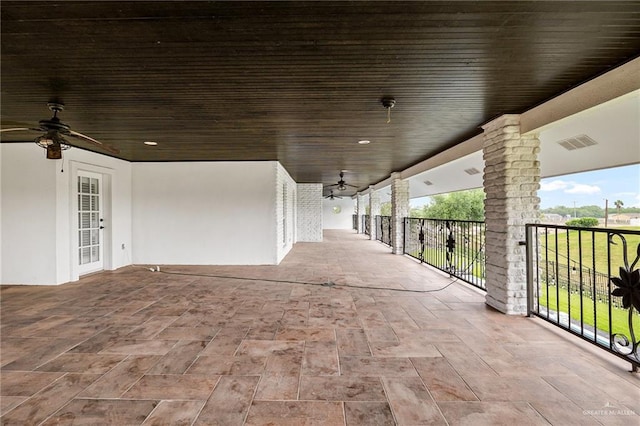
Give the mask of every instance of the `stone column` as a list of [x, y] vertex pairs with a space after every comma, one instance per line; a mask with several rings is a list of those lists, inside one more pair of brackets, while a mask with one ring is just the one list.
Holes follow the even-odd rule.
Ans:
[[520, 115], [503, 115], [484, 125], [483, 146], [483, 157], [485, 162], [484, 177], [486, 236], [485, 234], [487, 304], [506, 314], [516, 314], [523, 315], [527, 313], [526, 294], [526, 267], [525, 246], [520, 246], [520, 241], [525, 241], [525, 224], [539, 222], [539, 199], [537, 195], [540, 178], [540, 170], [538, 158], [539, 142], [537, 135], [520, 135]]
[[357, 195], [356, 201], [357, 219], [357, 232], [359, 233], [363, 233], [364, 231], [364, 225], [362, 217], [365, 213], [366, 212], [364, 200], [364, 196], [358, 192]]
[[392, 242], [392, 253], [403, 255], [404, 239], [404, 226], [403, 222], [405, 217], [409, 216], [409, 182], [405, 181], [400, 178], [400, 173], [395, 172], [391, 174], [391, 199], [392, 209], [391, 213], [392, 229], [391, 244]]
[[369, 187], [370, 190], [369, 195], [369, 201], [370, 209], [369, 218], [370, 240], [376, 240], [377, 233], [375, 217], [376, 215], [380, 215], [380, 196], [374, 188], [372, 184]]

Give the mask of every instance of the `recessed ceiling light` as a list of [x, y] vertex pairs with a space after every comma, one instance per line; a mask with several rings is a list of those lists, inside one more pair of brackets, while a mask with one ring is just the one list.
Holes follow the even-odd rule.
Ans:
[[144, 144], [150, 146], [154, 146], [158, 145], [158, 143], [154, 141], [145, 141]]
[[358, 143], [359, 144], [363, 145], [370, 144], [370, 140], [359, 140]]

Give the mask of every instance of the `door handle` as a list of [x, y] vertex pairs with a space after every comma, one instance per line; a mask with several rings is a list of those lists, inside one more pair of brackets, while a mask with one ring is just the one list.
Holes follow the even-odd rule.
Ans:
[[104, 229], [104, 226], [100, 226], [99, 229]]

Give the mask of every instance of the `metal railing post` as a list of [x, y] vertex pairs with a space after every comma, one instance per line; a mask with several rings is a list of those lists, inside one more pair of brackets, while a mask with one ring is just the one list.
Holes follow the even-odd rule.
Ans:
[[532, 234], [534, 229], [529, 223], [526, 226], [525, 240], [526, 258], [526, 271], [527, 293], [527, 316], [531, 318], [533, 310], [534, 292], [533, 255], [533, 238]]

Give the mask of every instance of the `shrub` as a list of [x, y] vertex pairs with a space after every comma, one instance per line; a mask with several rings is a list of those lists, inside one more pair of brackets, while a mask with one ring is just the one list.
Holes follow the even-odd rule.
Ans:
[[583, 227], [587, 228], [588, 227], [596, 227], [599, 223], [598, 219], [596, 218], [589, 217], [585, 217], [583, 218], [578, 218], [567, 221], [566, 224], [568, 226]]

